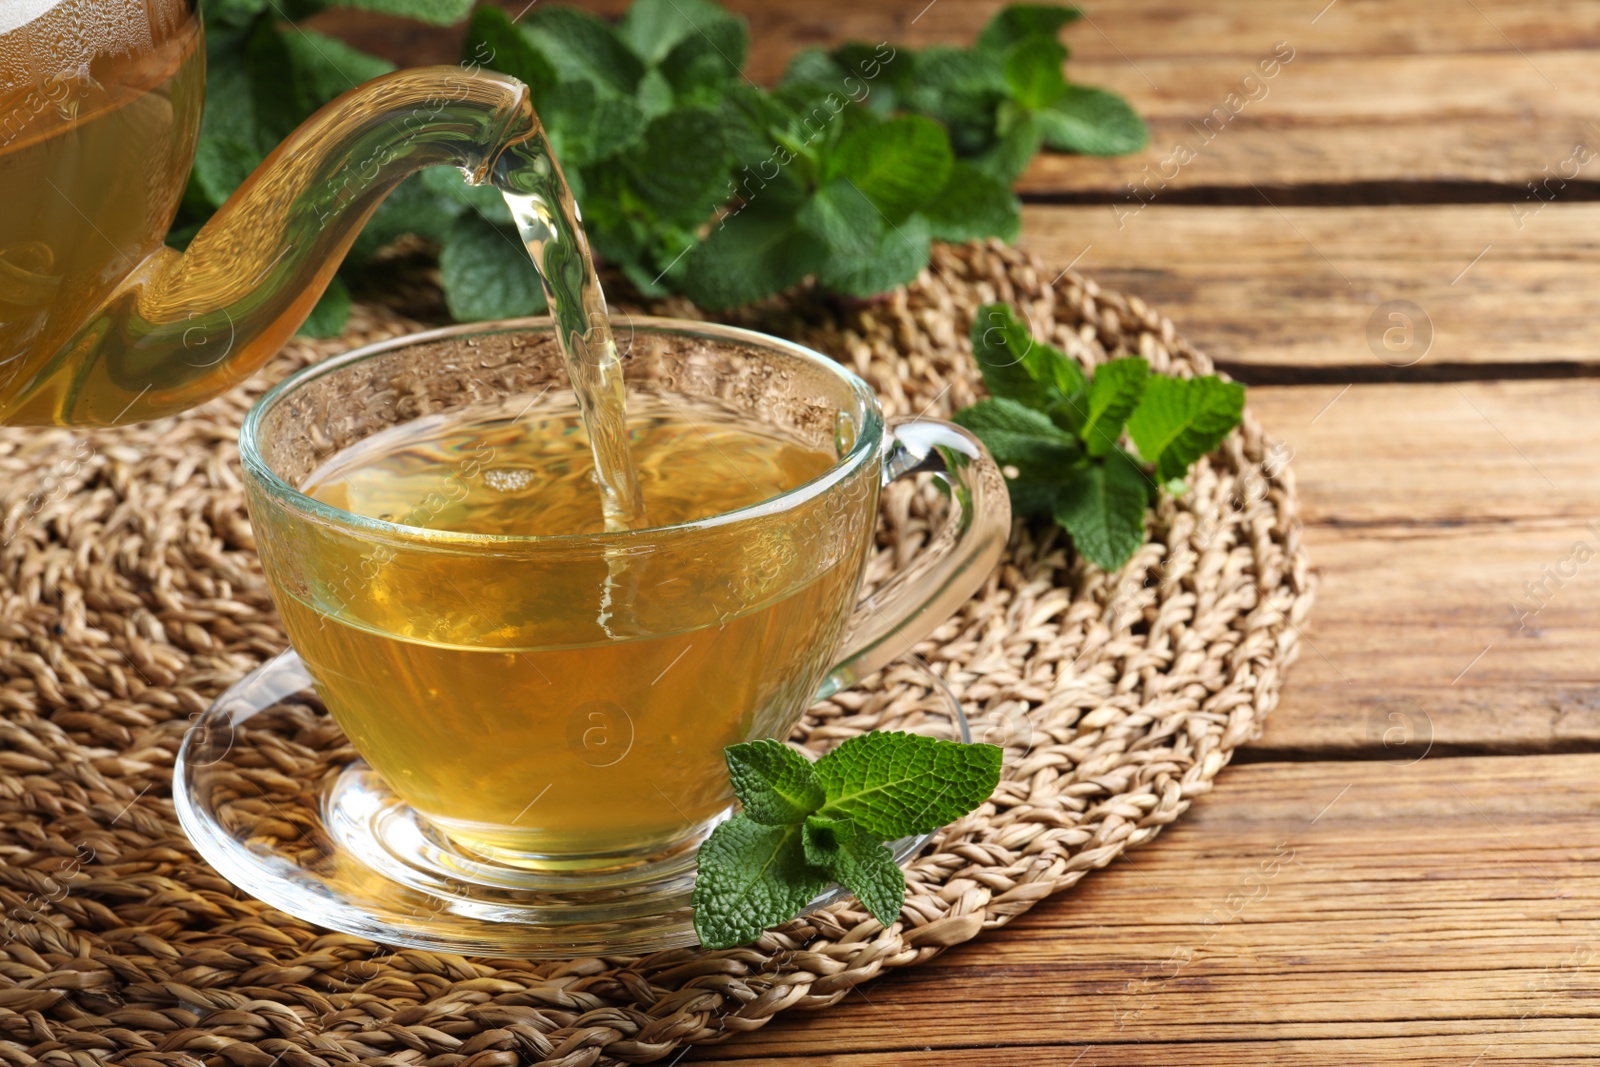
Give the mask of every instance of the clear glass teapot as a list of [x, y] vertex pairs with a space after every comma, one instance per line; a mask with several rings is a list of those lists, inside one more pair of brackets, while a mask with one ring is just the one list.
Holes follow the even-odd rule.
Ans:
[[502, 149], [539, 133], [526, 88], [514, 79], [476, 69], [435, 67], [401, 71], [358, 86], [313, 116], [272, 153], [180, 254], [161, 244], [180, 202], [195, 149], [204, 83], [204, 46], [195, 0], [0, 0], [0, 424], [106, 425], [133, 422], [182, 411], [232, 387], [271, 357], [307, 317], [369, 215], [399, 182], [425, 165], [455, 165], [481, 181]]

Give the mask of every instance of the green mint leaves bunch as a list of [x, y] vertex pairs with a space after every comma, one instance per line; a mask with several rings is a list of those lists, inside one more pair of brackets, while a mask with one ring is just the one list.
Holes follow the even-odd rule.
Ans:
[[[539, 5], [515, 23], [494, 7], [475, 11], [467, 42], [467, 54], [525, 81], [579, 198], [592, 243], [646, 297], [681, 292], [705, 309], [726, 309], [759, 300], [814, 277], [823, 289], [851, 297], [868, 298], [910, 281], [929, 263], [932, 241], [1016, 236], [1021, 213], [1010, 183], [1043, 142], [1033, 112], [1045, 114], [1068, 96], [1061, 69], [1066, 53], [1056, 34], [1076, 14], [1069, 8], [1018, 7], [997, 14], [974, 50], [940, 49], [933, 58], [883, 42], [800, 54], [774, 91], [755, 86], [741, 72], [749, 40], [745, 23], [708, 0], [637, 0], [617, 24], [571, 9]], [[446, 248], [444, 282], [457, 316], [487, 310], [454, 298], [454, 292], [489, 293], [494, 277], [513, 270], [510, 260], [460, 259], [483, 277], [469, 278]], [[1145, 141], [1144, 126], [1123, 106], [1138, 134], [1096, 141], [1096, 150]], [[464, 217], [457, 227], [476, 234], [475, 256], [491, 248], [483, 221]], [[948, 122], [959, 111], [970, 126], [957, 147]], [[950, 56], [964, 57], [971, 76], [951, 74]]]
[[[681, 292], [709, 310], [742, 306], [814, 277], [824, 290], [865, 298], [910, 281], [929, 263], [931, 241], [1015, 237], [1021, 214], [1010, 184], [1041, 147], [1101, 154], [1136, 150], [1148, 140], [1143, 122], [1115, 95], [1066, 83], [1059, 32], [1079, 15], [1072, 7], [1021, 5], [1001, 10], [970, 49], [943, 47], [914, 51], [883, 42], [799, 53], [776, 89], [757, 88], [742, 73], [749, 43], [747, 23], [708, 0], [637, 0], [616, 23], [561, 5], [538, 3], [513, 20], [498, 7], [466, 0], [206, 0], [208, 94], [194, 170], [169, 241], [180, 248], [268, 153], [312, 112], [348, 88], [393, 69], [390, 63], [293, 24], [333, 4], [444, 23], [470, 17], [462, 63], [509, 73], [525, 82], [573, 187], [594, 249], [648, 298]], [[439, 247], [441, 278], [450, 315], [463, 321], [532, 314], [544, 310], [544, 294], [498, 192], [468, 185], [454, 169], [432, 167], [404, 183], [378, 208], [306, 328], [315, 335], [338, 333], [351, 303], [347, 281], [400, 236], [415, 235]]]
[[[1034, 337], [1009, 307], [995, 303], [981, 308], [970, 331], [973, 351], [991, 397], [956, 413], [955, 420], [978, 436], [1005, 471], [1015, 514], [1053, 519], [1070, 534], [1079, 553], [1108, 572], [1120, 569], [1146, 539], [1145, 514], [1162, 486], [1177, 487], [1195, 461], [1214, 450], [1241, 420], [1244, 386], [1212, 376], [1181, 378], [1152, 373], [1144, 359], [1130, 356], [1100, 364], [1089, 379], [1075, 360]], [[1121, 445], [1125, 433], [1138, 454]]]
[[743, 809], [716, 828], [701, 848], [692, 902], [696, 932], [705, 948], [725, 948], [755, 940], [766, 929], [792, 919], [833, 882], [843, 885], [886, 928], [897, 919], [904, 901], [905, 879], [885, 841], [930, 832], [967, 814], [991, 796], [999, 782], [1003, 752], [997, 745], [956, 743], [901, 732], [874, 732], [849, 739], [813, 763], [780, 741], [763, 740], [731, 746], [725, 750], [732, 785]]
[[[865, 105], [879, 114], [912, 113], [928, 116], [947, 128], [955, 157], [1010, 186], [1042, 147], [1081, 154], [1114, 155], [1138, 151], [1148, 143], [1148, 128], [1126, 102], [1108, 90], [1069, 84], [1062, 67], [1070, 52], [1058, 38], [1063, 28], [1082, 17], [1082, 11], [1068, 6], [1024, 4], [1005, 7], [990, 20], [971, 49], [941, 46], [914, 52], [903, 48], [874, 85]], [[785, 80], [836, 84], [859, 71], [874, 48], [857, 42], [826, 52], [814, 49], [801, 52], [791, 64]]]
[[736, 199], [682, 264], [681, 289], [700, 306], [712, 309], [735, 307], [780, 292], [811, 276], [826, 290], [864, 299], [913, 280], [928, 264], [933, 239], [960, 240], [992, 234], [1014, 239], [1021, 215], [1007, 184], [955, 159], [945, 130], [932, 120], [914, 114], [883, 118], [861, 107], [846, 106], [836, 115], [830, 110], [837, 94], [821, 82], [785, 85], [771, 96], [749, 86], [729, 96], [724, 110], [736, 141]]
[[[746, 23], [707, 0], [637, 0], [617, 23], [568, 7], [537, 4], [515, 22], [499, 8], [483, 5], [473, 13], [465, 44], [466, 57], [523, 80], [581, 208], [585, 229], [598, 256], [620, 269], [641, 293], [655, 297], [682, 290], [689, 252], [699, 243], [701, 230], [730, 196], [730, 143], [722, 101], [746, 83], [741, 72], [749, 44]], [[463, 216], [441, 253], [445, 291], [452, 313], [459, 318], [483, 318], [508, 312], [481, 299], [458, 299], [457, 293], [477, 292], [504, 276], [520, 276], [531, 293], [538, 283], [520, 248], [503, 208]], [[449, 244], [470, 237], [479, 252], [493, 243], [509, 250], [490, 261], [472, 255], [453, 264]]]

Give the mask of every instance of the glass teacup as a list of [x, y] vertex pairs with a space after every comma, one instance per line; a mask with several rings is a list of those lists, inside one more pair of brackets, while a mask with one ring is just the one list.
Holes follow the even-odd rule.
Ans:
[[[384, 783], [457, 850], [510, 867], [546, 871], [623, 869], [681, 854], [697, 844], [733, 803], [721, 750], [756, 737], [786, 737], [810, 702], [880, 668], [942, 622], [980, 585], [998, 558], [1010, 527], [1004, 479], [976, 440], [955, 425], [927, 418], [886, 422], [867, 384], [834, 362], [799, 346], [751, 332], [700, 323], [639, 319], [619, 334], [630, 400], [636, 407], [720, 413], [829, 459], [824, 470], [789, 491], [725, 513], [641, 530], [556, 535], [482, 534], [425, 528], [416, 518], [444, 504], [426, 497], [388, 519], [358, 515], [301, 491], [332, 457], [404, 424], [471, 411], [527, 420], [573, 404], [559, 348], [546, 320], [525, 320], [453, 328], [386, 341], [307, 368], [274, 387], [252, 411], [240, 435], [248, 501], [262, 564], [291, 642], [329, 710]], [[884, 483], [918, 470], [939, 473], [950, 488], [950, 517], [923, 552], [864, 603], [857, 603]], [[464, 483], [496, 474], [495, 457], [476, 449], [450, 475]]]

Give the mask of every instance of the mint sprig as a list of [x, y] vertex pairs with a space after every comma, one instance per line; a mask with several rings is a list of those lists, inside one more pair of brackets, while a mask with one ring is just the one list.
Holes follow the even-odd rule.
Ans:
[[[861, 299], [913, 280], [929, 264], [932, 242], [1017, 236], [1021, 207], [1010, 186], [1041, 148], [1102, 154], [1134, 151], [1148, 140], [1144, 125], [1120, 98], [1067, 80], [1060, 34], [1080, 13], [1059, 5], [1014, 5], [995, 14], [971, 48], [855, 42], [797, 54], [777, 89], [754, 87], [742, 73], [750, 36], [745, 21], [708, 0], [636, 0], [617, 23], [561, 5], [539, 3], [514, 20], [495, 5], [449, 0], [207, 0], [207, 100], [193, 173], [169, 241], [180, 248], [291, 129], [336, 95], [393, 67], [326, 35], [290, 24], [338, 4], [443, 23], [469, 18], [462, 63], [501, 71], [525, 81], [577, 197], [592, 246], [647, 298], [681, 292], [709, 310], [745, 305], [811, 279], [824, 290]], [[341, 269], [347, 279], [403, 235], [419, 236], [439, 248], [447, 308], [461, 320], [523, 315], [539, 308], [543, 292], [494, 190], [470, 187], [453, 170], [433, 168], [406, 182], [378, 208]], [[339, 332], [349, 306], [349, 289], [334, 287], [305, 328], [320, 335]]]
[[906, 733], [874, 732], [850, 739], [813, 763], [785, 744], [765, 739], [726, 748], [731, 783], [743, 809], [716, 828], [701, 849], [692, 901], [696, 933], [707, 948], [725, 948], [755, 940], [764, 930], [793, 918], [832, 882], [842, 884], [885, 927], [896, 921], [904, 901], [905, 882], [886, 840], [930, 831], [965, 815], [989, 798], [1000, 781], [1002, 750], [995, 745], [955, 743]]
[[[1146, 540], [1145, 513], [1162, 486], [1184, 479], [1193, 463], [1216, 448], [1241, 420], [1244, 386], [1212, 376], [1184, 378], [1155, 374], [1142, 357], [1119, 358], [1100, 365], [1089, 379], [1075, 360], [1035, 337], [1008, 306], [993, 303], [980, 309], [969, 332], [975, 358], [991, 396], [956, 413], [955, 420], [979, 437], [1006, 472], [1014, 512], [1025, 517], [1049, 517], [1068, 532], [1080, 554], [1107, 571], [1119, 570]], [[1122, 447], [1125, 433], [1138, 453]]]

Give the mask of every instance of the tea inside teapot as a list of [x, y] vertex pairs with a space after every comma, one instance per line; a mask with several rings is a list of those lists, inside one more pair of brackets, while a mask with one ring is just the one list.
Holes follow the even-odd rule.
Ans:
[[199, 19], [186, 0], [137, 0], [127, 5], [64, 3], [59, 0], [13, 0], [0, 6], [0, 310], [0, 397], [5, 395], [74, 334], [115, 285], [163, 238], [177, 209], [191, 161], [202, 100], [204, 68]]

